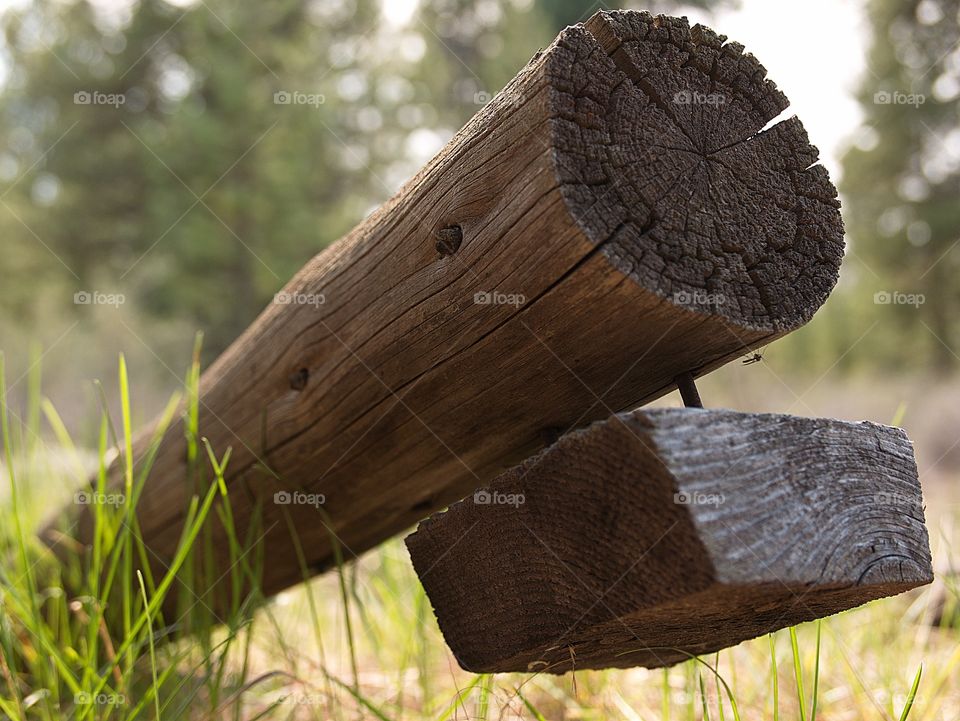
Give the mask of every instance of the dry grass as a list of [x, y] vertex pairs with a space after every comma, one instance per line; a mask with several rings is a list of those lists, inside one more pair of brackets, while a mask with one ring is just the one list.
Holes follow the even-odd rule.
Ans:
[[[911, 686], [922, 663], [923, 671], [910, 719], [954, 721], [960, 717], [960, 617], [956, 582], [944, 573], [933, 586], [761, 639], [667, 670], [635, 670], [567, 674], [475, 676], [459, 669], [441, 637], [428, 602], [398, 539], [359, 559], [352, 559], [337, 571], [286, 592], [252, 613], [242, 606], [226, 619], [215, 619], [195, 603], [187, 612], [194, 636], [167, 643], [154, 641], [166, 630], [159, 606], [167, 578], [139, 579], [138, 539], [127, 508], [101, 509], [101, 554], [82, 569], [62, 569], [32, 533], [41, 517], [70, 498], [90, 466], [98, 467], [108, 444], [110, 423], [103, 422], [99, 454], [75, 450], [51, 407], [43, 408], [37, 388], [21, 418], [3, 405], [6, 494], [0, 512], [0, 717], [18, 719], [264, 719], [550, 719], [830, 719], [900, 719], [908, 708]], [[932, 542], [937, 570], [960, 567], [952, 557], [958, 513], [948, 462], [936, 462], [937, 474], [925, 476]], [[210, 479], [209, 491], [198, 499], [194, 538], [185, 537], [179, 581], [189, 586], [191, 565], [203, 561], [192, 547], [202, 543], [204, 523], [231, 524], [227, 491], [217, 483], [222, 473]], [[760, 410], [783, 401], [770, 386], [761, 403], [754, 383], [739, 385], [728, 377], [703, 384], [707, 401], [725, 394], [730, 406]], [[129, 438], [130, 403], [124, 401], [118, 441], [125, 447]], [[196, 367], [187, 375], [187, 409], [195, 408]], [[64, 595], [62, 577], [72, 574], [82, 593]], [[116, 569], [112, 591], [97, 580], [112, 563]], [[120, 625], [100, 621], [110, 610], [122, 609]], [[194, 427], [191, 448], [204, 454]], [[852, 390], [846, 386], [831, 397], [836, 402]], [[130, 489], [143, 481], [139, 476], [127, 479]], [[752, 374], [774, 372], [749, 366]], [[876, 410], [862, 415], [884, 420]]]

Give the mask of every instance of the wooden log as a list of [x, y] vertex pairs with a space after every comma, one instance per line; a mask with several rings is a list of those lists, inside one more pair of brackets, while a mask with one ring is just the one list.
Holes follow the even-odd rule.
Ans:
[[[220, 453], [232, 446], [227, 482], [239, 527], [262, 509], [266, 563], [263, 590], [270, 594], [303, 579], [281, 512], [289, 511], [313, 573], [333, 564], [332, 532], [351, 557], [402, 531], [542, 447], [544, 434], [574, 428], [670, 392], [682, 371], [698, 376], [807, 322], [835, 284], [844, 244], [836, 192], [796, 117], [762, 130], [788, 104], [756, 60], [736, 44], [683, 20], [632, 12], [599, 13], [584, 25], [568, 28], [465, 126], [436, 157], [393, 198], [344, 238], [306, 264], [248, 330], [205, 372], [200, 384], [200, 430]], [[137, 510], [144, 540], [161, 571], [178, 542], [190, 493], [182, 422], [165, 434]], [[308, 503], [278, 507], [273, 499], [296, 499], [294, 491], [326, 499], [322, 510]], [[90, 514], [81, 513], [76, 534], [83, 543], [91, 538]], [[218, 529], [213, 548], [226, 562], [228, 543]], [[143, 455], [150, 429], [136, 443], [135, 458]], [[119, 483], [122, 462], [109, 472]]]
[[406, 541], [414, 565], [432, 603], [446, 641], [463, 667], [473, 672], [540, 671], [559, 673], [574, 669], [671, 665], [784, 627], [844, 610], [930, 582], [933, 576], [913, 447], [903, 430], [873, 424], [721, 410], [663, 409], [622, 414], [565, 436], [554, 445], [442, 513], [425, 520]]

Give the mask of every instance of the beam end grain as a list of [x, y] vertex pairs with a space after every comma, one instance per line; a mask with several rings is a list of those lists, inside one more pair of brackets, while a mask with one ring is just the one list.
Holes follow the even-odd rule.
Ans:
[[449, 509], [422, 522], [407, 544], [413, 563], [436, 612], [443, 634], [463, 667], [476, 672], [537, 671], [560, 673], [573, 669], [670, 665], [791, 625], [838, 612], [931, 582], [932, 566], [912, 445], [902, 430], [873, 424], [716, 410], [662, 409], [621, 414], [561, 438], [556, 444]]

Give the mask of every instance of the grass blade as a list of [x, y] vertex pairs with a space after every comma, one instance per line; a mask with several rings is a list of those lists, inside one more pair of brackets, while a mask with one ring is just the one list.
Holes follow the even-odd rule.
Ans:
[[818, 620], [817, 624], [815, 656], [814, 678], [811, 705], [810, 721], [814, 721], [816, 717], [818, 698], [820, 667], [821, 636], [822, 626], [822, 620]]
[[536, 721], [547, 721], [546, 719], [539, 711], [522, 693], [518, 688], [515, 692], [529, 712], [531, 713]]
[[789, 630], [793, 660], [794, 670], [798, 699], [800, 715], [800, 721], [806, 721], [806, 703], [804, 693], [802, 673], [802, 666], [799, 651], [796, 628], [792, 626]]
[[921, 678], [923, 667], [921, 663], [916, 673], [904, 708], [899, 717], [899, 721], [906, 721], [912, 709]]
[[771, 660], [772, 689], [773, 705], [773, 721], [779, 721], [779, 687], [778, 668], [775, 643], [775, 635], [772, 633], [768, 635], [770, 648]]
[[[151, 668], [156, 716], [158, 720], [161, 718], [160, 713], [159, 688], [157, 674], [157, 668], [154, 637], [152, 623], [149, 616], [147, 622]], [[146, 589], [144, 582], [143, 576], [138, 569], [137, 575], [144, 605], [145, 608], [149, 606]]]

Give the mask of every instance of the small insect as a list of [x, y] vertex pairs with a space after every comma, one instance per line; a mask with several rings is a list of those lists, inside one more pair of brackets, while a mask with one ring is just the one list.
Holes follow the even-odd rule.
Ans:
[[741, 362], [744, 365], [748, 365], [759, 362], [763, 360], [763, 351], [759, 352], [755, 352]]

